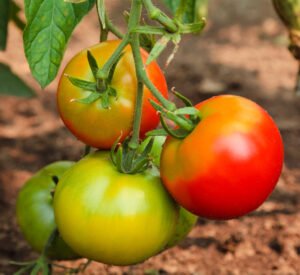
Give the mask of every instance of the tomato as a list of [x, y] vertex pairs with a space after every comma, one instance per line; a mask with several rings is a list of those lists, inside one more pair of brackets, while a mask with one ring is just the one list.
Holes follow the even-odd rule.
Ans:
[[278, 129], [270, 116], [257, 104], [245, 98], [231, 95], [220, 95], [207, 100], [195, 106], [200, 112], [202, 120], [185, 139], [177, 139], [168, 137], [162, 151], [160, 168], [162, 180], [166, 187], [177, 202], [191, 212], [202, 217], [217, 219], [226, 219], [238, 217], [255, 210], [267, 198], [274, 188], [281, 173], [283, 161], [283, 143]]
[[[75, 86], [71, 83], [67, 76], [71, 76], [88, 81], [95, 81], [87, 59], [87, 50], [90, 51], [97, 61], [99, 67], [102, 67], [120, 43], [120, 41], [106, 41], [91, 47], [82, 51], [73, 58], [68, 64], [64, 70], [58, 86], [57, 96], [58, 110], [63, 121], [67, 127], [78, 139], [87, 144], [96, 148], [109, 149], [118, 138], [122, 135], [121, 141], [132, 132], [132, 128], [137, 86], [137, 81], [135, 73], [135, 67], [131, 47], [127, 46], [124, 51], [124, 55], [121, 58], [116, 67], [111, 84], [111, 87], [117, 91], [117, 98], [110, 96], [110, 108], [104, 109], [101, 104], [101, 98], [90, 104], [83, 104], [74, 100], [87, 97], [91, 93]], [[140, 134], [143, 138], [146, 132], [155, 128], [159, 122], [159, 118], [157, 113], [148, 100], [151, 99], [156, 100], [148, 89], [144, 86], [144, 93], [142, 111], [142, 118]], [[165, 98], [167, 96], [167, 86], [165, 78], [161, 70], [155, 61], [145, 67], [149, 78]], [[145, 62], [148, 55], [145, 51], [141, 49], [142, 58]]]
[[183, 240], [186, 238], [186, 237], [190, 232], [196, 223], [198, 218], [196, 215], [194, 215], [182, 207], [180, 207], [179, 216], [178, 222], [177, 222], [175, 231], [173, 235], [169, 241], [168, 242], [166, 248], [170, 248], [178, 244]]
[[[168, 242], [164, 250], [174, 246], [181, 242], [189, 233], [192, 229], [195, 224], [196, 224], [198, 217], [194, 215], [182, 207], [180, 207], [179, 212], [179, 217], [177, 222], [175, 231], [171, 238]], [[152, 160], [154, 165], [159, 168], [160, 166], [160, 158], [163, 145], [167, 137], [163, 136], [155, 136], [154, 139], [152, 148], [149, 155]], [[144, 140], [139, 148], [142, 152], [153, 137], [149, 137]]]
[[129, 265], [139, 263], [156, 254], [164, 248], [174, 232], [178, 217], [179, 207], [170, 196], [161, 183], [157, 170], [148, 170], [139, 174], [127, 174], [119, 173], [111, 161], [108, 154], [101, 152], [96, 152], [82, 159], [65, 174], [58, 184], [54, 197], [54, 205], [56, 222], [62, 237], [78, 254], [93, 260], [108, 264], [119, 265]]
[[[17, 220], [20, 226], [21, 231], [28, 242], [36, 251], [41, 252], [45, 246], [51, 234], [56, 227], [52, 203], [53, 201], [51, 193], [55, 190], [56, 185], [53, 179], [59, 179], [65, 171], [73, 165], [73, 162], [67, 161], [58, 161], [47, 166], [42, 169], [26, 182], [18, 194], [16, 208]], [[50, 247], [47, 256], [50, 258], [58, 260], [62, 260], [78, 258], [78, 255], [73, 252], [66, 243], [62, 240], [60, 236], [57, 236]]]

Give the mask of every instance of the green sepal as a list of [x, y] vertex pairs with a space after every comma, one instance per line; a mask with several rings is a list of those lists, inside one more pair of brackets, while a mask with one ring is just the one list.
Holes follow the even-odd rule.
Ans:
[[101, 104], [102, 108], [107, 109], [109, 109], [109, 96], [107, 92], [104, 92], [104, 93], [100, 95], [101, 99]]
[[112, 65], [109, 71], [109, 74], [107, 79], [107, 83], [110, 84], [112, 81], [113, 77], [116, 67], [120, 60], [124, 55], [124, 53], [123, 51]]
[[178, 109], [175, 111], [174, 110], [174, 114], [179, 115], [189, 115], [196, 116], [200, 117], [200, 111], [198, 110], [194, 107], [185, 107]]
[[190, 132], [180, 128], [174, 130], [169, 127], [165, 121], [165, 120], [161, 114], [160, 115], [160, 121], [164, 130], [171, 136], [177, 139], [184, 139]]
[[173, 91], [172, 90], [173, 94], [185, 104], [185, 106], [190, 107], [194, 106], [193, 105], [191, 101], [186, 97], [180, 93], [174, 90]]
[[80, 99], [76, 99], [73, 101], [84, 104], [89, 104], [93, 103], [99, 99], [103, 97], [102, 96], [101, 94], [96, 92], [92, 92], [90, 95], [84, 98]]
[[82, 89], [82, 90], [94, 92], [97, 91], [96, 83], [80, 79], [67, 75], [66, 76], [74, 86], [75, 86]]
[[163, 36], [156, 42], [149, 55], [146, 62], [146, 65], [148, 65], [153, 61], [157, 59], [157, 58], [166, 47], [170, 40], [171, 40], [172, 36], [168, 34], [166, 34]]
[[201, 32], [204, 28], [206, 24], [206, 21], [203, 17], [202, 20], [196, 23], [186, 24], [184, 24], [180, 25], [180, 31], [178, 31], [182, 34], [193, 33], [197, 33]]
[[92, 72], [95, 79], [96, 81], [97, 72], [99, 68], [96, 60], [90, 51], [88, 49], [87, 54], [87, 56], [88, 62]]
[[167, 136], [169, 135], [166, 131], [165, 129], [161, 128], [162, 129], [158, 129], [152, 130], [146, 133], [146, 136], [150, 137], [155, 136]]
[[158, 111], [162, 113], [165, 117], [176, 123], [179, 127], [187, 130], [188, 131], [192, 131], [194, 127], [193, 123], [187, 118], [183, 117], [182, 117], [179, 115], [177, 115], [173, 112], [167, 110], [163, 107], [152, 100], [150, 100], [151, 105]]

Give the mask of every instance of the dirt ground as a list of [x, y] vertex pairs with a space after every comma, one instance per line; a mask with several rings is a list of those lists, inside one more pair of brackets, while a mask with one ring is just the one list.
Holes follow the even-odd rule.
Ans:
[[[220, 93], [231, 93], [245, 96], [254, 100], [266, 108], [276, 121], [281, 131], [285, 145], [285, 164], [281, 178], [273, 194], [257, 211], [241, 219], [219, 222], [200, 219], [186, 240], [179, 245], [139, 265], [123, 268], [94, 263], [87, 268], [85, 274], [195, 274], [202, 275], [274, 274], [279, 275], [300, 274], [300, 101], [300, 97], [295, 97], [293, 90], [297, 64], [286, 49], [287, 40], [285, 31], [274, 12], [270, 1], [210, 0], [208, 25], [202, 36], [189, 36], [184, 38], [175, 59], [166, 71], [169, 87], [173, 86], [196, 102]], [[83, 145], [74, 138], [64, 127], [57, 114], [55, 102], [55, 90], [57, 79], [42, 92], [31, 76], [23, 54], [21, 33], [11, 24], [9, 28], [10, 34], [7, 53], [0, 53], [0, 61], [5, 62], [32, 87], [36, 89], [38, 97], [30, 100], [1, 97], [0, 109], [0, 274], [12, 274], [16, 269], [7, 262], [11, 260], [23, 261], [36, 257], [21, 235], [15, 220], [15, 203], [17, 192], [26, 180], [38, 169], [51, 162], [62, 159], [75, 160], [79, 159], [83, 151]], [[82, 48], [97, 42], [98, 36], [97, 18], [94, 11], [76, 30], [65, 55], [64, 64], [71, 56]], [[118, 23], [123, 21], [119, 16], [126, 1], [109, 1], [113, 20]], [[77, 266], [78, 262], [64, 262], [65, 265]], [[62, 274], [61, 270], [57, 269], [54, 274]]]

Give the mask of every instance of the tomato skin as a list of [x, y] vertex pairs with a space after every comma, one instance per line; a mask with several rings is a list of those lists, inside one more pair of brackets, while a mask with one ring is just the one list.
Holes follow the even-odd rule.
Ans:
[[[110, 108], [106, 109], [102, 108], [100, 99], [90, 104], [82, 104], [73, 100], [87, 97], [91, 93], [74, 86], [66, 76], [70, 76], [89, 81], [95, 81], [87, 60], [87, 50], [89, 50], [96, 59], [99, 67], [102, 67], [120, 43], [119, 40], [103, 42], [82, 51], [74, 57], [68, 64], [64, 70], [59, 83], [57, 93], [57, 100], [58, 110], [63, 121], [67, 127], [78, 139], [87, 144], [94, 147], [104, 149], [109, 149], [118, 138], [122, 135], [122, 140], [131, 133], [133, 121], [137, 84], [134, 61], [131, 49], [129, 45], [125, 48], [123, 56], [118, 63], [113, 78], [111, 85], [117, 92], [117, 98], [110, 97]], [[155, 128], [159, 122], [159, 118], [157, 113], [148, 100], [151, 99], [157, 101], [145, 86], [144, 91], [140, 136], [143, 138], [146, 132]], [[149, 78], [166, 99], [168, 92], [165, 78], [161, 70], [156, 62], [153, 62], [146, 67], [146, 71]], [[141, 49], [142, 57], [145, 63], [148, 55], [145, 51]]]
[[81, 160], [69, 170], [59, 182], [54, 198], [54, 206], [57, 225], [64, 240], [79, 254], [90, 259], [107, 264], [120, 265], [127, 265], [139, 263], [156, 254], [163, 249], [173, 234], [178, 217], [179, 207], [170, 196], [161, 183], [157, 170], [148, 170], [144, 173], [131, 175], [118, 172], [106, 153], [96, 152]]
[[200, 111], [202, 118], [201, 122], [196, 126], [192, 133], [182, 140], [168, 137], [162, 151], [161, 160], [161, 175], [163, 183], [177, 202], [191, 212], [202, 217], [214, 219], [226, 219], [235, 218], [246, 214], [256, 209], [270, 194], [274, 188], [281, 173], [283, 161], [283, 143], [278, 129], [270, 116], [257, 104], [245, 98], [231, 95], [220, 95], [207, 100], [195, 106]]
[[[71, 167], [74, 163], [70, 161], [59, 161], [46, 166], [42, 169], [26, 182], [18, 194], [16, 207], [17, 221], [25, 238], [35, 251], [41, 252], [48, 240], [51, 234], [56, 227], [54, 216], [54, 212], [52, 204], [53, 200], [51, 193], [55, 188], [56, 186], [51, 176], [55, 176], [59, 179], [65, 171]], [[65, 260], [78, 258], [78, 255], [70, 249], [60, 236], [57, 236], [54, 240], [48, 251], [47, 257], [56, 260]]]
[[[180, 207], [179, 212], [179, 216], [174, 233], [164, 249], [164, 250], [172, 247], [180, 243], [189, 233], [197, 222], [198, 216], [194, 215], [182, 207]], [[160, 167], [160, 158], [163, 146], [166, 140], [166, 136], [155, 136], [154, 139], [152, 148], [148, 156], [152, 159], [153, 164], [158, 168]], [[140, 152], [142, 152], [153, 137], [147, 137], [141, 144], [139, 148]]]
[[196, 215], [194, 215], [182, 207], [180, 207], [179, 216], [176, 226], [175, 232], [167, 244], [166, 249], [170, 248], [178, 244], [183, 240], [185, 239], [192, 229], [196, 223], [198, 218]]

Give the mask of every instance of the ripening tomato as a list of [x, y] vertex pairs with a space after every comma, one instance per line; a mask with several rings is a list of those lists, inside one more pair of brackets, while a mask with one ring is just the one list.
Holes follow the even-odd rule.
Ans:
[[[42, 169], [26, 182], [18, 194], [16, 207], [17, 221], [25, 238], [35, 251], [42, 252], [51, 234], [56, 227], [54, 216], [52, 192], [54, 192], [56, 185], [55, 181], [59, 179], [65, 171], [69, 169], [74, 163], [69, 161], [59, 161], [46, 166]], [[68, 245], [64, 242], [60, 236], [57, 236], [53, 241], [47, 253], [47, 256], [52, 259], [61, 260], [73, 259], [78, 258], [78, 255], [70, 249]]]
[[118, 172], [107, 154], [102, 152], [96, 152], [85, 157], [72, 167], [60, 180], [54, 196], [54, 205], [56, 222], [62, 237], [70, 247], [80, 255], [99, 262], [116, 265], [129, 265], [139, 263], [156, 254], [164, 248], [173, 235], [178, 217], [179, 207], [170, 196], [161, 183], [157, 169], [149, 170], [139, 174], [125, 174]]
[[[78, 139], [87, 144], [96, 148], [109, 149], [118, 138], [122, 135], [122, 140], [131, 133], [132, 129], [134, 110], [137, 88], [137, 81], [135, 71], [135, 67], [131, 47], [127, 46], [124, 51], [124, 54], [119, 61], [116, 67], [111, 83], [111, 87], [115, 89], [117, 94], [116, 97], [110, 96], [110, 107], [106, 109], [101, 106], [101, 98], [90, 104], [85, 104], [75, 101], [87, 97], [91, 92], [85, 90], [73, 85], [67, 77], [70, 76], [89, 81], [95, 81], [87, 59], [87, 50], [90, 51], [97, 61], [99, 67], [101, 68], [119, 45], [120, 41], [106, 41], [91, 47], [82, 51], [73, 58], [68, 64], [64, 70], [58, 86], [57, 96], [58, 110], [63, 121], [67, 127]], [[150, 104], [149, 99], [156, 100], [145, 86], [144, 90], [140, 136], [143, 137], [147, 131], [155, 129], [159, 122], [159, 118], [156, 111]], [[165, 98], [167, 96], [167, 85], [163, 73], [156, 62], [153, 62], [145, 68], [149, 78]], [[148, 56], [145, 51], [141, 49], [142, 58], [145, 62]]]
[[283, 161], [283, 143], [278, 129], [270, 116], [257, 104], [245, 98], [231, 95], [223, 95], [214, 97], [196, 105], [202, 119], [192, 132], [185, 139], [177, 139], [168, 137], [162, 151], [160, 168], [162, 180], [166, 187], [177, 202], [191, 212], [202, 217], [217, 219], [227, 219], [241, 216], [257, 208], [270, 194], [274, 188], [281, 173]]

